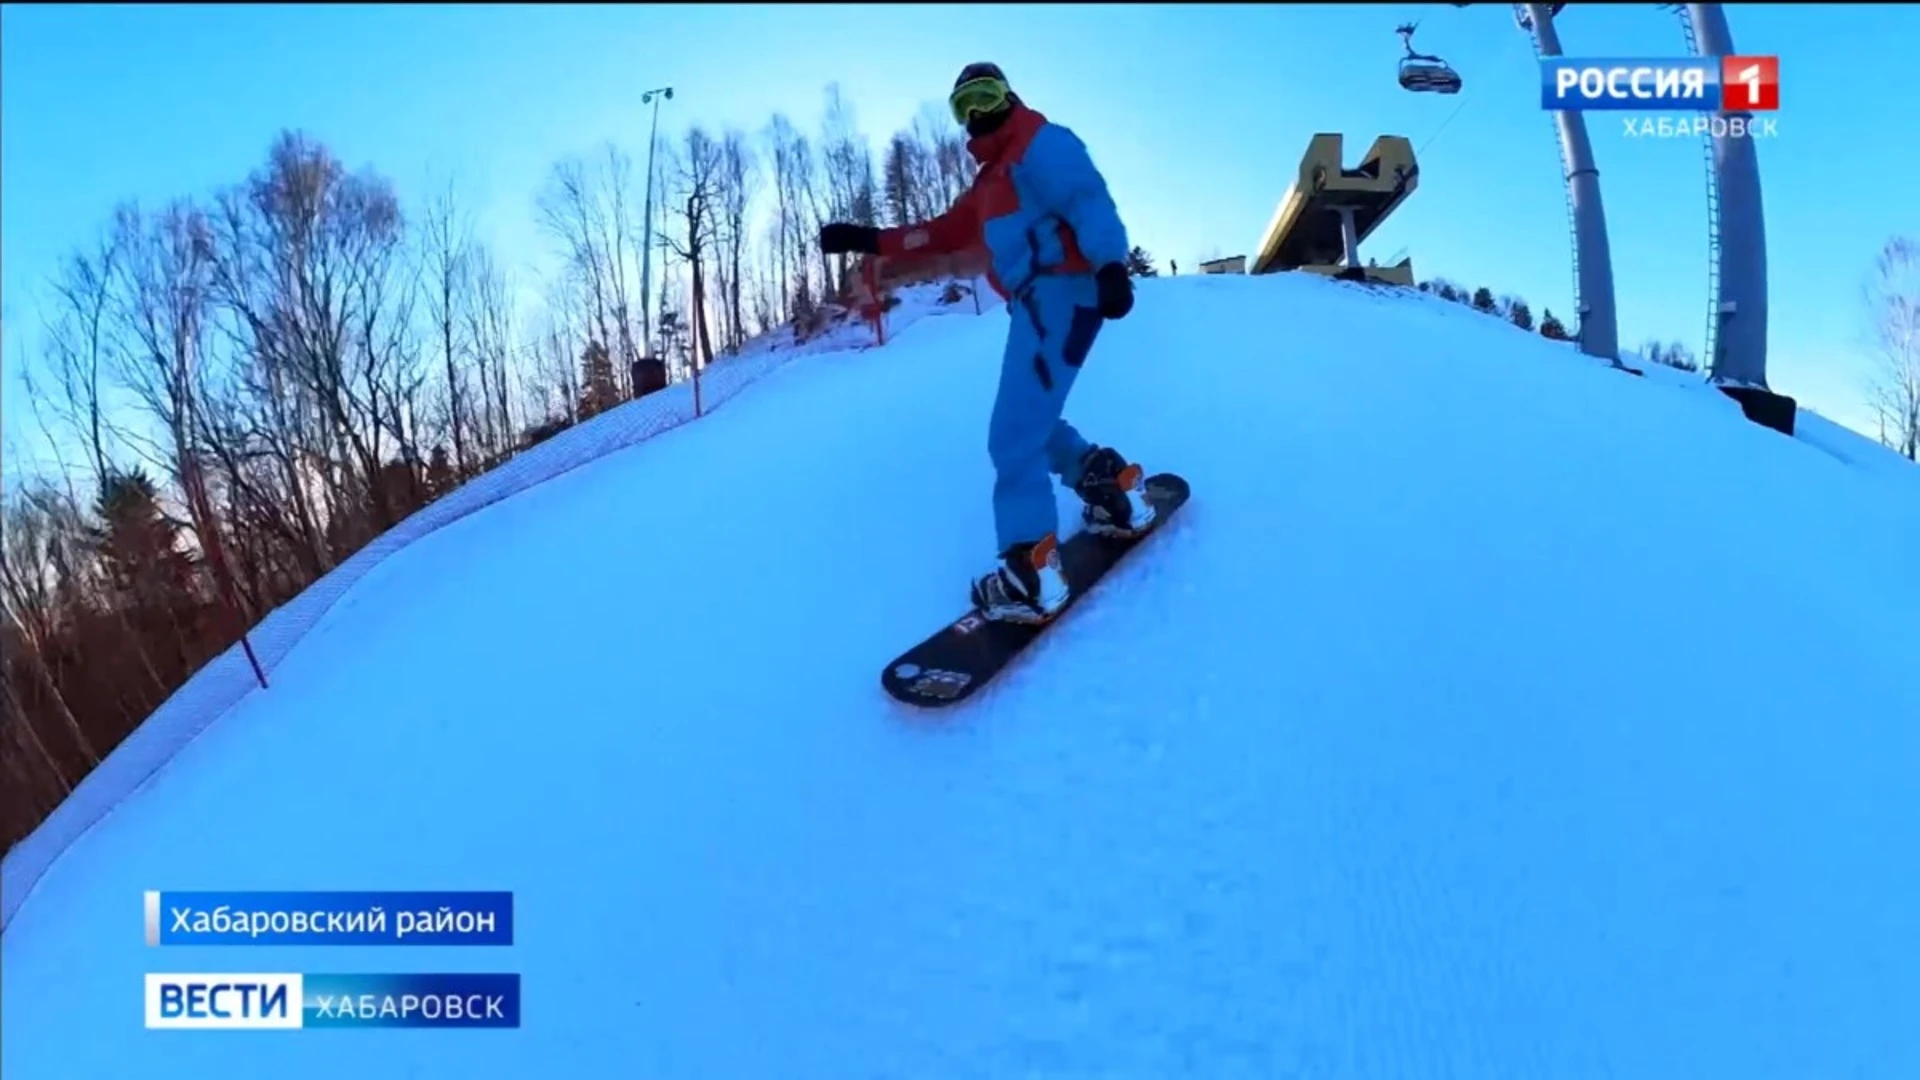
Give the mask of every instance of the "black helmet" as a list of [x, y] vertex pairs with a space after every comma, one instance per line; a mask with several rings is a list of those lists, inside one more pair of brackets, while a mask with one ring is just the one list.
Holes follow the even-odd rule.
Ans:
[[1007, 82], [1005, 75], [996, 63], [985, 62], [968, 64], [960, 73], [954, 83], [954, 90], [968, 81], [983, 78], [990, 78], [998, 80], [1003, 84]]

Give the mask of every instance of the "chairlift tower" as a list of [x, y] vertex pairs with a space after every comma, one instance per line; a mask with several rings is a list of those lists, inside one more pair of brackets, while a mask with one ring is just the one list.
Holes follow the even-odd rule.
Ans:
[[[1750, 420], [1791, 436], [1797, 409], [1794, 399], [1772, 392], [1766, 378], [1768, 307], [1764, 213], [1756, 151], [1751, 135], [1734, 133], [1751, 126], [1752, 116], [1745, 110], [1721, 111], [1704, 147], [1708, 165], [1709, 305], [1704, 361], [1710, 382], [1738, 402]], [[1580, 114], [1563, 110], [1555, 113], [1565, 171], [1575, 262], [1575, 306], [1581, 322], [1576, 338], [1582, 352], [1604, 358], [1620, 369], [1609, 243], [1591, 146]], [[1701, 57], [1728, 57], [1736, 53], [1722, 3], [1660, 5], [1679, 16], [1690, 49]], [[1553, 19], [1567, 4], [1512, 4], [1515, 21], [1531, 37], [1538, 57], [1562, 56]], [[1451, 6], [1464, 8], [1471, 4], [1455, 0]]]
[[[1757, 401], [1771, 395], [1766, 378], [1768, 315], [1768, 289], [1764, 216], [1756, 151], [1752, 137], [1731, 135], [1728, 122], [1709, 134], [1713, 221], [1710, 255], [1713, 290], [1708, 353], [1703, 359], [1713, 381], [1741, 401], [1751, 415]], [[1686, 4], [1680, 13], [1689, 41], [1701, 57], [1722, 57], [1736, 54], [1722, 4]], [[1742, 109], [1717, 114], [1743, 128], [1750, 124], [1753, 116]], [[1760, 395], [1735, 391], [1760, 391]]]
[[[1575, 306], [1578, 323], [1574, 337], [1580, 352], [1605, 360], [1616, 369], [1624, 367], [1619, 360], [1617, 321], [1609, 239], [1597, 171], [1584, 118], [1578, 111], [1558, 110], [1554, 112], [1570, 214], [1575, 278]], [[1553, 22], [1555, 4], [1514, 4], [1514, 16], [1521, 29], [1530, 34], [1538, 58], [1556, 58], [1564, 55]]]

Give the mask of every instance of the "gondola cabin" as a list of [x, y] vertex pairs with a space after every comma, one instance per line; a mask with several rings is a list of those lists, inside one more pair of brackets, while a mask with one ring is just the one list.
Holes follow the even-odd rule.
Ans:
[[1409, 91], [1448, 94], [1458, 93], [1463, 86], [1459, 74], [1444, 62], [1422, 57], [1409, 57], [1401, 60], [1399, 67], [1399, 84]]

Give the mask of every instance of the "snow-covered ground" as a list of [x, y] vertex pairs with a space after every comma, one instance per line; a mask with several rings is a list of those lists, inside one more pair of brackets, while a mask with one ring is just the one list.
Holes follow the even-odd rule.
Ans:
[[[1920, 562], [1920, 471], [1816, 416], [1791, 440], [1747, 423], [1723, 396], [1664, 370], [1634, 380], [1460, 306], [1297, 275], [1149, 280], [1132, 318], [1106, 328], [1069, 410], [1088, 435], [1193, 481], [1194, 503], [974, 705], [936, 717], [902, 711], [876, 685], [885, 660], [956, 611], [991, 548], [985, 432], [1005, 314], [919, 320], [881, 349], [818, 354], [781, 368], [719, 411], [456, 522], [379, 564], [287, 658], [270, 692], [250, 696], [53, 865], [0, 940], [7, 1080], [149, 1077], [1209, 1077], [1907, 1077], [1920, 1075]], [[142, 971], [510, 970], [525, 973], [524, 1028], [511, 1032], [149, 1032], [140, 1027]], [[518, 943], [510, 950], [144, 948], [140, 891], [150, 889], [514, 889]]]

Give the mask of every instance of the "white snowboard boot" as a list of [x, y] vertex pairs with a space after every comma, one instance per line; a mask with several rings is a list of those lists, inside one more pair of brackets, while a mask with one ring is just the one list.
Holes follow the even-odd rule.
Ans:
[[1036, 543], [1016, 545], [1003, 553], [997, 568], [972, 583], [971, 602], [989, 620], [1036, 624], [1045, 623], [1059, 613], [1069, 598], [1069, 589], [1059, 561], [1055, 537], [1050, 535]]

